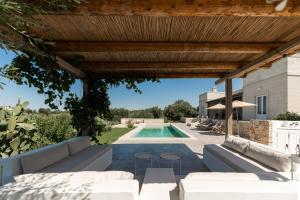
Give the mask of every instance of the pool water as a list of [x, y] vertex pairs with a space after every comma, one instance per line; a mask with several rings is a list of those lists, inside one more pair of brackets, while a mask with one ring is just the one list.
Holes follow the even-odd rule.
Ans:
[[157, 128], [144, 128], [135, 135], [135, 137], [160, 137], [177, 138], [187, 138], [188, 136], [183, 133], [179, 130], [171, 126], [163, 126], [165, 127]]

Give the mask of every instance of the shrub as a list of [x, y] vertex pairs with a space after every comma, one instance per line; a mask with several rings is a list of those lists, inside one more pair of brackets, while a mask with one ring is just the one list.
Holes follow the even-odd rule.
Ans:
[[127, 127], [129, 128], [133, 128], [134, 126], [134, 124], [132, 120], [129, 120], [127, 123]]
[[285, 112], [287, 113], [282, 113], [278, 115], [273, 119], [276, 120], [280, 120], [295, 121], [300, 121], [300, 117], [297, 113], [291, 112]]
[[181, 118], [182, 117], [196, 117], [198, 114], [196, 109], [192, 107], [189, 103], [183, 100], [177, 100], [176, 102], [168, 106], [164, 109], [164, 114], [167, 119], [175, 121], [179, 121]]
[[96, 125], [97, 126], [95, 126], [98, 133], [98, 134], [102, 132], [109, 131], [112, 129], [111, 124], [107, 121], [99, 117], [96, 117], [95, 121]]
[[42, 116], [40, 115], [36, 117], [36, 122], [39, 135], [41, 139], [40, 144], [41, 147], [50, 143], [58, 143], [65, 140], [69, 139], [75, 136], [76, 136], [76, 132], [73, 127], [72, 124], [72, 118], [70, 114], [56, 114], [58, 115], [54, 115]]

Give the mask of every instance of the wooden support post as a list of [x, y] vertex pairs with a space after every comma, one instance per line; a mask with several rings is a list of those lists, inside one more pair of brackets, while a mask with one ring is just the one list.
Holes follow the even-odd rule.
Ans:
[[233, 121], [232, 116], [233, 116], [232, 99], [232, 79], [226, 79], [225, 85], [226, 95], [226, 108], [225, 113], [226, 117], [225, 122], [225, 136], [227, 139], [228, 135], [232, 135], [233, 131]]
[[[85, 78], [86, 79], [82, 79], [83, 83], [83, 97], [81, 98], [84, 98], [88, 96], [89, 94], [89, 79]], [[80, 135], [84, 136], [88, 136], [91, 130], [90, 127], [86, 127], [83, 131], [82, 129], [82, 134]], [[84, 110], [87, 112], [88, 112], [88, 108], [89, 110], [88, 105], [87, 107], [86, 105]]]

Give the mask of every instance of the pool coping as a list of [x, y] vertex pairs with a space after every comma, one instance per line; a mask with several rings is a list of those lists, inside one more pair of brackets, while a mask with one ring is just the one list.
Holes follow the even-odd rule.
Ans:
[[[179, 141], [189, 140], [187, 141], [196, 140], [198, 139], [190, 133], [184, 130], [172, 123], [141, 123], [143, 124], [138, 124], [138, 126], [124, 135], [119, 138], [118, 140], [153, 140], [168, 141], [181, 140]], [[135, 134], [146, 126], [151, 124], [156, 125], [169, 125], [174, 127], [183, 133], [189, 137], [176, 137], [172, 138], [164, 137], [133, 137]]]

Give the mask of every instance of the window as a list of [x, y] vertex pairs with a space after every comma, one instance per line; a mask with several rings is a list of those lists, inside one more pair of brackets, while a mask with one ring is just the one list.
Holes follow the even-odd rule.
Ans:
[[267, 97], [265, 96], [258, 96], [256, 97], [257, 113], [259, 115], [266, 115], [267, 113]]

